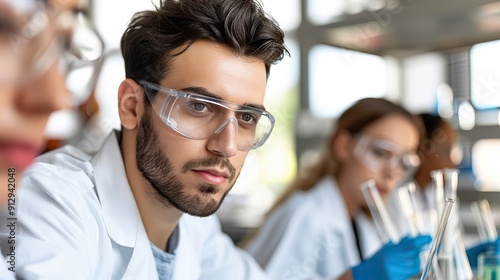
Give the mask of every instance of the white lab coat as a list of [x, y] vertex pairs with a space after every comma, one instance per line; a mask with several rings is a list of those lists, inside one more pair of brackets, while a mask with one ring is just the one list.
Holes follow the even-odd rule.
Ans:
[[[348, 213], [334, 178], [328, 177], [309, 191], [294, 194], [270, 215], [253, 241], [246, 248], [265, 269], [273, 279], [284, 279], [288, 280], [303, 279], [332, 279], [338, 277], [351, 267], [360, 262], [354, 234]], [[382, 242], [374, 225], [366, 216], [361, 214], [356, 217], [362, 250], [365, 258], [372, 255], [380, 246]]]
[[[67, 146], [42, 156], [26, 173], [18, 193], [18, 241], [18, 274], [25, 279], [75, 280], [106, 279], [120, 279], [141, 280], [158, 279], [157, 272], [150, 244], [126, 176], [116, 135], [113, 131], [105, 141], [100, 151], [92, 158], [71, 146]], [[246, 252], [236, 248], [230, 239], [221, 232], [220, 225], [215, 216], [200, 218], [184, 214], [179, 222], [179, 242], [175, 252], [175, 265], [172, 280], [205, 280], [267, 279], [258, 265]], [[7, 233], [3, 228], [0, 238], [4, 239]]]
[[[8, 269], [10, 268], [15, 269], [15, 257], [12, 261], [11, 265], [7, 262], [10, 261], [10, 257], [4, 259], [4, 258], [0, 256], [0, 279], [3, 280], [14, 280], [15, 278], [15, 273]], [[12, 251], [15, 252], [15, 250]]]

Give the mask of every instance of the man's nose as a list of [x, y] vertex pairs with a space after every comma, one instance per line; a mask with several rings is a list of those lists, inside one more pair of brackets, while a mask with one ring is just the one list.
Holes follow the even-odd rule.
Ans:
[[220, 156], [225, 157], [231, 157], [236, 155], [237, 149], [238, 122], [233, 115], [217, 128], [214, 135], [212, 135], [208, 142], [208, 149], [213, 153]]
[[218, 134], [222, 132], [229, 124], [234, 123], [235, 131], [236, 136], [238, 132], [238, 123], [237, 119], [233, 116], [232, 116], [230, 117], [216, 129], [215, 134]]

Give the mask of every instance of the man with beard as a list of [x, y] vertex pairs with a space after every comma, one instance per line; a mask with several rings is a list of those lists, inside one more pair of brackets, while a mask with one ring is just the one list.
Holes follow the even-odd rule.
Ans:
[[69, 145], [39, 157], [37, 162], [26, 174], [18, 195], [17, 272], [24, 279], [181, 279], [267, 279], [250, 256], [236, 248], [229, 238], [221, 232], [219, 223], [213, 215], [237, 179], [249, 150], [260, 147], [269, 138], [275, 119], [264, 109], [263, 99], [270, 66], [279, 61], [287, 54], [282, 31], [254, 0], [165, 0], [153, 11], [146, 11], [136, 14], [122, 37], [121, 45], [127, 76], [118, 88], [118, 106], [122, 130], [111, 132], [96, 155], [88, 155]]

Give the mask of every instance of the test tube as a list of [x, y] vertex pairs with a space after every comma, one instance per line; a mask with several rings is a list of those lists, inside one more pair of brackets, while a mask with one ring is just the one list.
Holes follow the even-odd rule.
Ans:
[[360, 185], [361, 190], [369, 208], [371, 214], [374, 219], [377, 228], [382, 236], [390, 241], [395, 244], [399, 241], [399, 237], [395, 226], [388, 213], [387, 208], [377, 188], [374, 180], [370, 180]]
[[[429, 233], [429, 228], [425, 229], [425, 220], [423, 216], [424, 210], [422, 206], [419, 202], [418, 193], [414, 182], [408, 182], [402, 186], [397, 189], [397, 194], [400, 206], [401, 209], [404, 215], [405, 221], [400, 221], [408, 226], [409, 232], [411, 236], [416, 236], [419, 234]], [[429, 252], [428, 248], [420, 253], [420, 257], [422, 269], [423, 270], [428, 257]], [[433, 263], [434, 280], [441, 280], [440, 273], [439, 267], [437, 262]]]
[[[455, 237], [455, 233], [458, 229], [458, 223], [460, 219], [458, 216], [458, 207], [451, 212], [449, 220], [448, 226], [444, 234], [442, 245], [441, 253], [444, 256], [453, 256], [453, 251], [456, 243]], [[444, 183], [444, 196], [451, 199], [456, 200], [457, 196], [458, 178], [458, 169], [448, 168], [443, 169]], [[451, 271], [456, 269], [451, 269], [448, 274], [454, 273]], [[451, 261], [450, 266], [454, 264]]]
[[[419, 194], [413, 181], [408, 181], [405, 185], [401, 186], [397, 189], [397, 194], [399, 202], [399, 205], [403, 213], [405, 218], [405, 222], [409, 229], [411, 235], [415, 236], [419, 234], [426, 233], [426, 228], [425, 224], [424, 211]], [[403, 222], [402, 220], [397, 222]]]
[[415, 213], [415, 221], [418, 231], [420, 234], [424, 234], [429, 232], [429, 227], [426, 221], [427, 219], [425, 216], [428, 214], [424, 207], [422, 203], [423, 199], [414, 182], [410, 182], [408, 185], [408, 190], [409, 194]]
[[442, 239], [447, 226], [452, 208], [456, 200], [450, 198], [446, 198], [444, 206], [441, 216], [438, 228], [434, 238], [431, 244], [431, 247], [428, 258], [420, 279], [421, 280], [427, 279], [433, 261], [438, 249], [441, 245]]
[[456, 262], [456, 266], [457, 273], [456, 273], [458, 280], [473, 280], [473, 273], [466, 252], [465, 244], [464, 244], [460, 230], [457, 229], [455, 233], [456, 246], [454, 248], [454, 254]]
[[495, 225], [488, 200], [482, 200], [480, 201], [476, 201], [471, 203], [471, 208], [479, 235], [481, 241], [484, 242], [490, 241], [494, 241], [498, 238], [498, 234]]
[[397, 189], [397, 193], [399, 204], [403, 212], [406, 221], [409, 228], [410, 234], [411, 236], [415, 236], [418, 235], [419, 231], [415, 215], [415, 209], [414, 209], [410, 195], [410, 190], [409, 192], [408, 186], [404, 186]]
[[440, 219], [439, 214], [440, 216], [442, 212], [443, 214], [444, 202], [445, 202], [444, 195], [443, 171], [441, 170], [434, 170], [430, 172], [430, 173], [432, 180], [432, 184], [435, 202], [435, 209], [437, 210], [438, 216], [438, 220]]
[[455, 169], [448, 168], [443, 170], [444, 172], [444, 177], [445, 187], [444, 189], [445, 193], [445, 197], [449, 198], [456, 199], [458, 183], [458, 171], [459, 170]]

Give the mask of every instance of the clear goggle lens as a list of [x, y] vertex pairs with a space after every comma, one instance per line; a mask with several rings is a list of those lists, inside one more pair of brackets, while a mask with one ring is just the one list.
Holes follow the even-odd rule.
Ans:
[[207, 96], [171, 89], [164, 88], [152, 83], [141, 81], [140, 84], [144, 87], [146, 94], [154, 109], [159, 115], [163, 122], [178, 133], [190, 139], [201, 140], [220, 133], [225, 129], [234, 129], [237, 143], [238, 150], [247, 150], [254, 149], [263, 145], [270, 135], [274, 126], [274, 119], [272, 115], [266, 111], [253, 107], [240, 105]]

